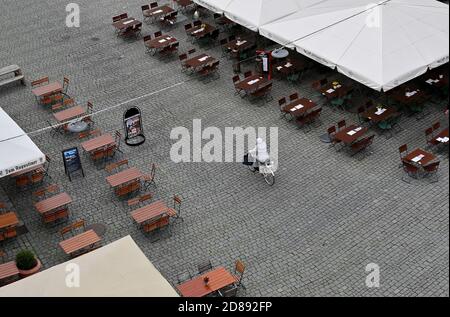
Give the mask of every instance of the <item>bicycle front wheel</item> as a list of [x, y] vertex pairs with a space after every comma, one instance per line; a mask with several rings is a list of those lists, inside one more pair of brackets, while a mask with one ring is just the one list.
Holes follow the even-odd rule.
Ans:
[[264, 173], [263, 175], [266, 183], [270, 186], [273, 186], [275, 183], [275, 175], [272, 173]]

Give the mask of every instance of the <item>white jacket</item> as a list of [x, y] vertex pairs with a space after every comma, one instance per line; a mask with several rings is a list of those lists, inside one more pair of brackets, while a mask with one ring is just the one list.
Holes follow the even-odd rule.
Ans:
[[267, 144], [262, 139], [258, 138], [257, 141], [257, 145], [254, 149], [250, 151], [251, 155], [260, 162], [263, 163], [270, 159], [270, 157], [267, 150]]

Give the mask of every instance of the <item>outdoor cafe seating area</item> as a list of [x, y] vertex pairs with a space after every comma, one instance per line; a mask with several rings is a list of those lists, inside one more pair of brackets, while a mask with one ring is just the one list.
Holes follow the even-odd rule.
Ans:
[[[263, 36], [261, 32], [242, 26], [225, 14], [210, 11], [190, 0], [143, 3], [140, 8], [126, 7], [106, 21], [111, 40], [130, 49], [138, 42], [142, 59], [163, 65], [174, 65], [184, 88], [189, 82], [205, 83], [204, 90], [214, 92], [217, 84], [226, 87], [229, 99], [258, 118], [260, 111], [268, 109], [274, 124], [282, 126], [292, 138], [315, 142], [340, 163], [350, 162], [354, 168], [367, 168], [372, 161], [393, 148], [397, 159], [385, 166], [406, 186], [413, 184], [420, 186], [439, 182], [443, 160], [448, 160], [448, 79], [449, 75], [448, 62], [385, 91], [374, 89], [353, 78], [321, 64], [307, 54]], [[120, 126], [102, 122], [105, 103], [87, 96], [75, 96], [69, 88], [78, 85], [76, 81], [62, 75], [58, 78], [43, 77], [32, 80], [27, 92], [46, 116], [45, 125], [51, 142], [76, 146], [80, 149], [89, 185], [100, 178], [102, 185], [93, 187], [93, 196], [100, 194], [96, 203], [80, 204], [85, 199], [65, 188], [73, 188], [73, 183], [63, 183], [54, 166], [58, 153], [46, 153], [44, 162], [5, 176], [9, 191], [18, 192], [34, 209], [26, 211], [36, 215], [46, 235], [58, 238], [54, 248], [68, 260], [99, 248], [107, 242], [101, 224], [92, 223], [84, 214], [87, 205], [95, 212], [96, 204], [111, 203], [126, 214], [128, 223], [113, 223], [154, 244], [173, 237], [180, 228], [189, 231], [190, 211], [186, 206], [187, 195], [180, 191], [176, 179], [170, 178], [157, 161], [159, 152], [152, 148], [143, 165], [124, 144], [125, 136]], [[232, 297], [240, 295], [249, 276], [244, 274], [247, 268], [243, 261], [238, 259], [229, 267], [224, 263], [214, 263], [210, 260], [192, 259], [184, 271], [176, 272], [177, 279], [172, 284], [180, 295], [186, 297]], [[12, 202], [0, 200], [0, 258], [5, 256], [1, 243], [19, 238], [21, 234], [17, 229], [22, 221]], [[18, 271], [11, 261], [0, 264], [0, 285], [18, 280]], [[408, 136], [411, 120], [421, 126], [422, 142], [420, 146], [412, 146], [414, 140], [404, 143]], [[273, 53], [281, 48], [288, 53], [279, 58]], [[167, 181], [177, 190], [168, 192]], [[130, 12], [138, 12], [143, 15], [135, 18]], [[165, 186], [157, 186], [164, 177]], [[224, 110], [223, 121], [228, 119]]]

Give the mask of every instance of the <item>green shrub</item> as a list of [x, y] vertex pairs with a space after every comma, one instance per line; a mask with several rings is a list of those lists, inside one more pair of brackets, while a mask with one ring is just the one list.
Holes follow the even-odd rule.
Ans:
[[37, 261], [33, 253], [32, 252], [27, 250], [24, 250], [19, 252], [16, 256], [16, 264], [19, 270], [29, 270], [33, 268], [37, 265]]

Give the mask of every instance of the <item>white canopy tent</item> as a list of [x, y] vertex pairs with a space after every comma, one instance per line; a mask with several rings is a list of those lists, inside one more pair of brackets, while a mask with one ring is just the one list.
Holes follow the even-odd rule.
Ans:
[[225, 10], [225, 16], [231, 20], [253, 31], [257, 31], [261, 26], [291, 15], [323, 0], [232, 0]]
[[[0, 297], [131, 297], [179, 297], [175, 290], [147, 258], [131, 237], [127, 236], [91, 252], [70, 260], [70, 261], [60, 264], [16, 282], [0, 288]], [[79, 279], [74, 276], [75, 272], [74, 264], [79, 270]], [[78, 286], [74, 283], [78, 281]]]
[[223, 14], [225, 9], [232, 0], [194, 0], [194, 2], [203, 7], [204, 7], [213, 12]]
[[45, 163], [45, 156], [35, 144], [6, 112], [0, 107], [0, 178], [19, 171], [25, 169]]
[[260, 26], [280, 19], [324, 0], [193, 0], [198, 4], [216, 13], [223, 13], [231, 20], [253, 31], [257, 31]]
[[301, 53], [323, 64], [336, 69], [347, 76], [373, 89], [387, 91], [426, 72], [430, 68], [435, 68], [449, 61], [449, 6], [434, 0], [391, 0], [379, 1], [376, 5], [372, 1], [358, 0], [326, 0], [288, 17], [260, 27], [261, 34], [283, 45], [294, 47]]

